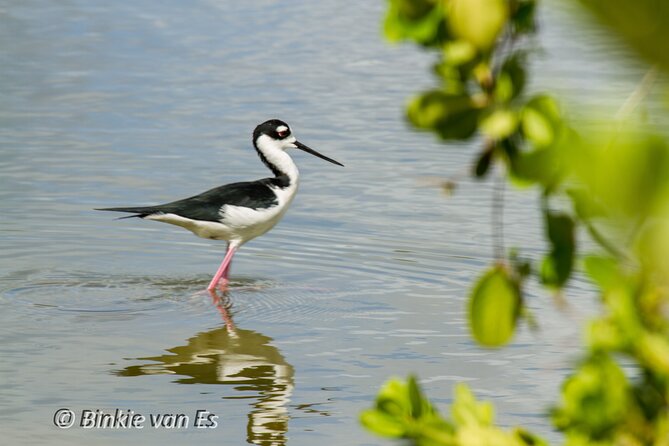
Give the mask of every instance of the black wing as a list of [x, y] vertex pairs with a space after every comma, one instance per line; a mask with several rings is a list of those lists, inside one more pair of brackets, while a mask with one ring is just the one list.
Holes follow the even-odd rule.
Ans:
[[256, 209], [270, 208], [278, 204], [276, 196], [270, 187], [285, 187], [289, 184], [282, 177], [277, 178], [269, 178], [252, 182], [244, 182], [234, 183], [214, 188], [195, 196], [160, 205], [143, 207], [121, 207], [97, 209], [96, 210], [125, 212], [134, 213], [135, 215], [123, 218], [138, 217], [142, 218], [154, 214], [164, 214], [171, 213], [194, 220], [209, 221], [221, 221], [221, 209], [225, 204]]

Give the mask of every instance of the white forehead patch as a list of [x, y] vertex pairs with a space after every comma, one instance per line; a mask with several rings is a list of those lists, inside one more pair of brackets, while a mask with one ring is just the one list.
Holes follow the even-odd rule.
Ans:
[[278, 126], [276, 130], [278, 132], [283, 132], [288, 130], [288, 127], [287, 127], [283, 125], [279, 126]]

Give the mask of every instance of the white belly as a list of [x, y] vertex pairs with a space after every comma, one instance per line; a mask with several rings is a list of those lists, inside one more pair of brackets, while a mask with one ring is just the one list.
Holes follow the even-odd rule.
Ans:
[[276, 190], [278, 204], [270, 208], [258, 209], [229, 205], [225, 205], [220, 209], [221, 218], [219, 222], [194, 220], [171, 213], [150, 215], [144, 218], [172, 224], [188, 229], [196, 235], [203, 238], [228, 241], [240, 246], [248, 241], [265, 233], [277, 224], [283, 216], [292, 201], [297, 189], [297, 185], [291, 185], [290, 187]]

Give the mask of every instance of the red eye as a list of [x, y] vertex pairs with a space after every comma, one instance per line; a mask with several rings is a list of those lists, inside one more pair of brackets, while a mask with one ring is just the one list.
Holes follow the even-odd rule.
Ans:
[[288, 132], [286, 131], [277, 131], [278, 135], [281, 138], [285, 138], [283, 137], [287, 136]]

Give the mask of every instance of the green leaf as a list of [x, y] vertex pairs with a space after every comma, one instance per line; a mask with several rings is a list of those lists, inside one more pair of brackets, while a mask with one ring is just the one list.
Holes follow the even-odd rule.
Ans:
[[590, 278], [595, 281], [602, 291], [606, 291], [615, 288], [624, 286], [625, 282], [624, 276], [622, 277], [616, 261], [611, 258], [591, 255], [586, 257], [583, 261], [585, 271]]
[[589, 220], [598, 217], [603, 217], [607, 215], [606, 209], [599, 203], [595, 202], [591, 194], [590, 195], [586, 189], [573, 187], [566, 190], [567, 195], [571, 198], [575, 213], [581, 220]]
[[521, 122], [524, 135], [538, 147], [545, 147], [551, 145], [557, 138], [561, 125], [561, 119], [559, 109], [555, 101], [549, 96], [540, 95], [534, 98], [527, 103], [523, 109], [521, 115]]
[[480, 125], [482, 132], [491, 138], [499, 140], [507, 138], [516, 131], [518, 123], [517, 115], [514, 111], [507, 109], [498, 109], [483, 119]]
[[479, 109], [473, 108], [454, 115], [451, 118], [440, 123], [436, 128], [437, 133], [443, 140], [464, 140], [473, 136], [478, 129]]
[[469, 310], [470, 328], [475, 339], [484, 346], [495, 347], [508, 343], [514, 333], [521, 307], [521, 298], [519, 286], [516, 281], [511, 278], [509, 273], [503, 265], [497, 265], [485, 273], [479, 280], [475, 286], [470, 297]]
[[443, 419], [424, 395], [414, 376], [409, 376], [406, 381], [396, 378], [388, 380], [382, 387], [377, 396], [375, 407], [361, 413], [360, 421], [366, 428], [382, 436], [399, 438], [414, 439], [418, 445], [435, 445], [452, 444], [454, 429], [451, 423]]
[[387, 381], [381, 389], [377, 397], [376, 405], [377, 409], [390, 415], [400, 417], [409, 412], [410, 406], [406, 390], [406, 386], [402, 380], [395, 378]]
[[516, 8], [512, 13], [511, 20], [517, 33], [534, 33], [536, 29], [535, 17], [536, 5], [536, 0], [522, 0], [517, 2], [516, 3]]
[[446, 43], [443, 49], [444, 57], [448, 64], [456, 66], [462, 65], [471, 62], [475, 57], [477, 53], [476, 47], [470, 42], [466, 40], [454, 40]]
[[502, 66], [495, 85], [495, 97], [498, 101], [503, 103], [508, 102], [517, 97], [523, 92], [526, 80], [524, 53], [517, 53], [507, 59]]
[[666, 32], [669, 27], [669, 2], [662, 0], [637, 0], [632, 2], [628, 0], [580, 0], [578, 4], [583, 4], [590, 8], [602, 22], [608, 26], [614, 33], [651, 64], [658, 64], [665, 72], [669, 72], [669, 51], [667, 51], [667, 36]]
[[529, 432], [522, 428], [516, 427], [513, 432], [514, 436], [524, 445], [529, 446], [549, 446], [549, 443], [544, 440], [533, 433]]
[[592, 321], [588, 326], [586, 334], [589, 346], [594, 351], [622, 351], [628, 344], [630, 340], [628, 336], [624, 333], [616, 323], [609, 319], [600, 319]]
[[411, 410], [411, 413], [414, 418], [420, 418], [423, 414], [423, 409], [424, 403], [422, 393], [414, 376], [410, 375], [407, 380], [408, 392]]
[[541, 278], [543, 283], [550, 286], [558, 287], [562, 287], [570, 277], [573, 267], [575, 252], [575, 237], [574, 230], [575, 224], [572, 218], [566, 214], [546, 211], [544, 215], [548, 240], [551, 242], [551, 251], [544, 259], [541, 271]]
[[636, 347], [640, 360], [650, 368], [666, 376], [669, 376], [669, 339], [665, 336], [654, 333], [645, 332], [638, 341]]
[[489, 170], [490, 166], [491, 166], [494, 152], [491, 148], [487, 148], [482, 152], [477, 161], [475, 167], [475, 171], [474, 173], [477, 178], [481, 178], [485, 176]]
[[461, 95], [466, 93], [466, 76], [463, 76], [462, 67], [449, 64], [446, 60], [442, 60], [434, 65], [434, 73], [442, 79], [442, 89], [444, 93], [455, 95]]
[[412, 100], [407, 109], [407, 117], [412, 124], [419, 128], [432, 130], [445, 139], [467, 139], [477, 130], [480, 109], [468, 95], [447, 93], [440, 90], [434, 90], [421, 94]]
[[450, 0], [448, 3], [447, 16], [449, 27], [452, 33], [457, 37], [468, 41], [478, 48], [485, 51], [489, 50], [495, 43], [505, 24], [508, 17], [508, 5], [507, 0]]
[[552, 151], [545, 149], [541, 149], [528, 152], [517, 152], [510, 160], [510, 168], [513, 180], [521, 184], [532, 184], [536, 183], [545, 184], [551, 184], [554, 177], [556, 177], [554, 158]]
[[554, 422], [558, 428], [567, 430], [572, 429], [589, 433], [592, 438], [601, 438], [611, 434], [623, 421], [629, 409], [629, 385], [623, 372], [615, 361], [605, 354], [595, 354], [582, 364], [575, 373], [565, 381], [562, 392], [562, 406], [553, 412]]
[[466, 384], [458, 383], [455, 389], [455, 398], [451, 409], [454, 422], [461, 428], [467, 426], [477, 426], [482, 427], [487, 426], [491, 426], [494, 420], [494, 407], [488, 402], [479, 403], [476, 399], [471, 390]]
[[538, 146], [546, 146], [551, 144], [555, 138], [553, 128], [548, 120], [538, 111], [532, 108], [528, 108], [523, 111], [522, 118], [522, 125], [524, 133], [527, 137]]
[[399, 419], [376, 409], [367, 409], [360, 414], [360, 421], [363, 426], [380, 436], [395, 438], [401, 438], [405, 436], [406, 430], [405, 426], [401, 423]]
[[384, 24], [384, 32], [386, 37], [392, 41], [397, 41], [405, 39], [413, 40], [422, 45], [429, 46], [436, 45], [440, 39], [440, 35], [444, 33], [445, 18], [441, 7], [438, 2], [434, 2], [427, 0], [390, 0], [389, 5]]

